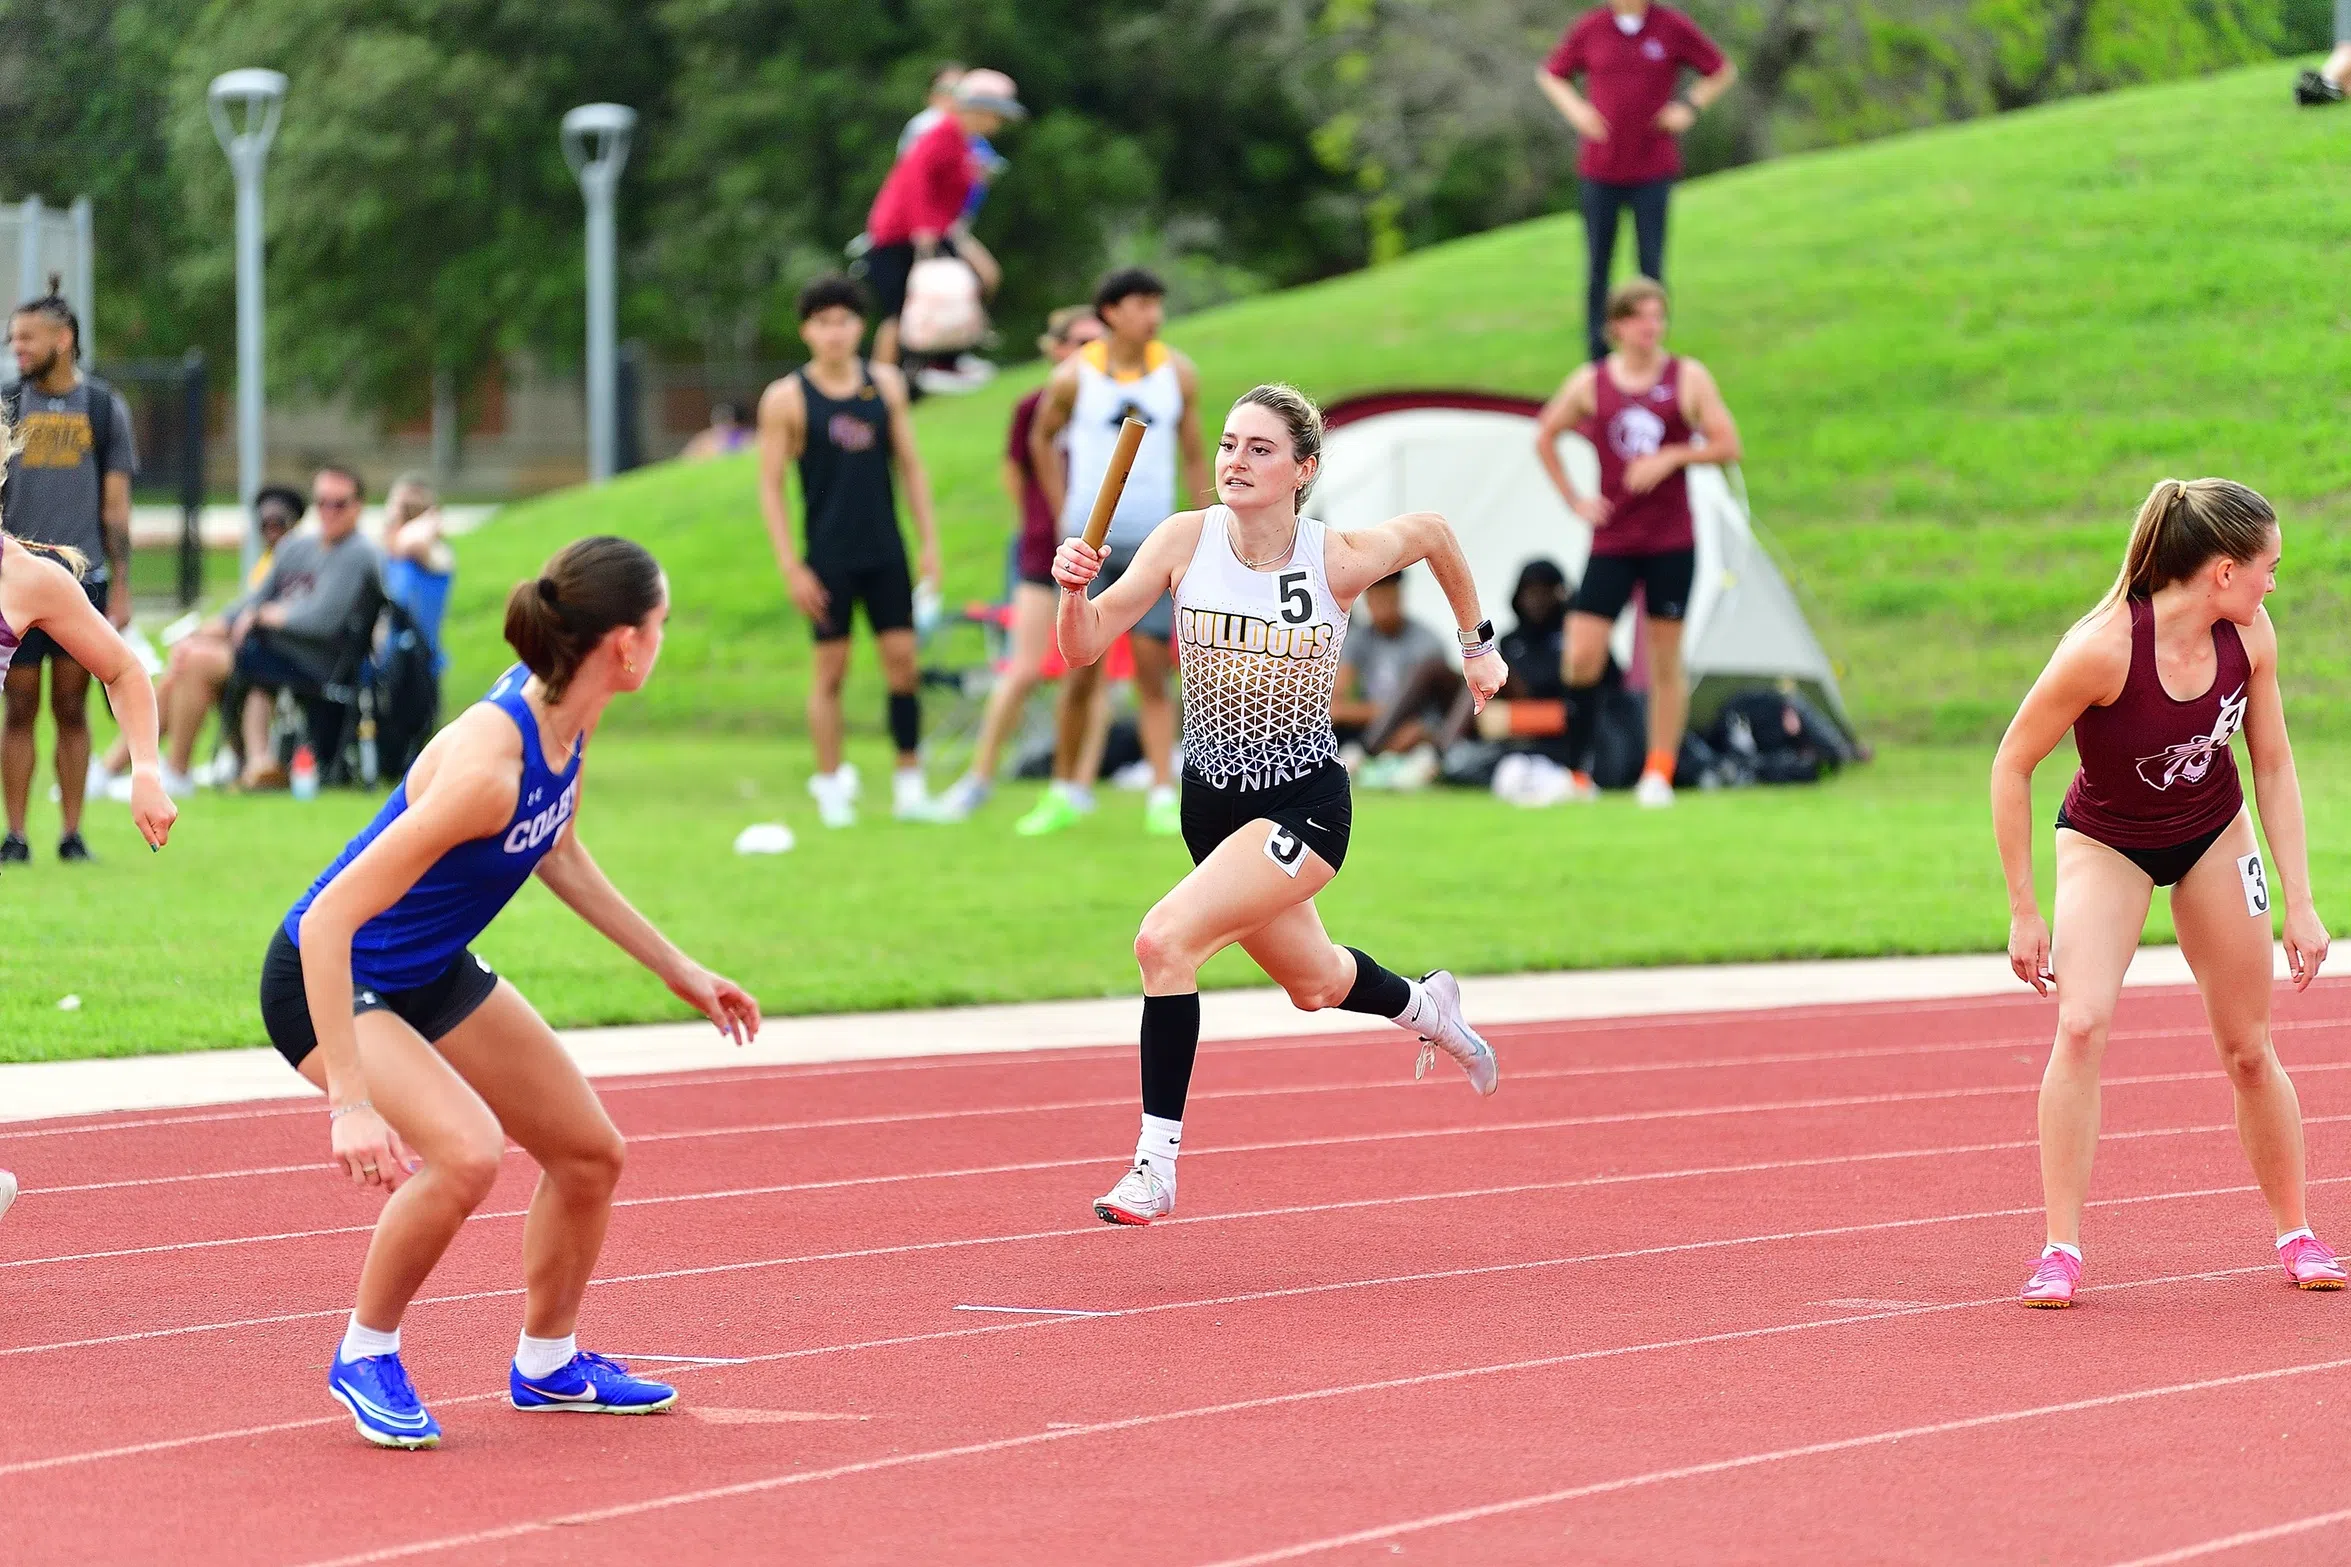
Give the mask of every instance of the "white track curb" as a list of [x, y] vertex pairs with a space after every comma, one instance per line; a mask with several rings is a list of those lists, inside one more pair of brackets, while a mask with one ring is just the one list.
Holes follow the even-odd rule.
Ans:
[[[751, 1047], [735, 1048], [699, 1022], [571, 1031], [564, 1043], [591, 1078], [698, 1070], [1123, 1045], [1133, 1040], [1138, 1004], [1124, 996], [1110, 999], [774, 1019]], [[1568, 972], [1465, 978], [1465, 1011], [1479, 1025], [1820, 1005], [2028, 994], [2017, 984], [2002, 954]], [[0, 1066], [0, 1122], [136, 1110], [309, 1097], [313, 1091], [270, 1049], [239, 1050]], [[1201, 998], [1204, 1040], [1361, 1032], [1370, 1025], [1361, 1015], [1339, 1011], [1300, 1014], [1279, 990], [1210, 991]], [[2191, 978], [2176, 946], [2142, 949], [2128, 977], [2137, 986], [2186, 984]]]

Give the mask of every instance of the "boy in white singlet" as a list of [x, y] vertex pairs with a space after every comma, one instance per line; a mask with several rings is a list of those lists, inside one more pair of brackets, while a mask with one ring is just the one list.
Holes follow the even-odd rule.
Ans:
[[[1127, 573], [1144, 541], [1171, 511], [1209, 493], [1209, 472], [1197, 411], [1197, 372], [1189, 359], [1157, 340], [1164, 317], [1164, 284], [1140, 268], [1114, 272], [1097, 287], [1093, 308], [1110, 333], [1060, 364], [1048, 384], [1031, 432], [1034, 465], [1047, 500], [1059, 515], [1064, 539], [1081, 535], [1126, 418], [1140, 418], [1148, 427], [1111, 524], [1100, 581], [1107, 587]], [[1144, 818], [1147, 833], [1170, 836], [1180, 831], [1180, 812], [1173, 779], [1174, 707], [1170, 696], [1172, 605], [1162, 594], [1134, 625], [1132, 639], [1141, 744], [1154, 776]], [[1015, 826], [1026, 837], [1069, 828], [1092, 809], [1091, 779], [1077, 776], [1100, 669], [1073, 663], [1058, 694], [1053, 783], [1038, 805]], [[1055, 443], [1067, 432], [1067, 481]]]

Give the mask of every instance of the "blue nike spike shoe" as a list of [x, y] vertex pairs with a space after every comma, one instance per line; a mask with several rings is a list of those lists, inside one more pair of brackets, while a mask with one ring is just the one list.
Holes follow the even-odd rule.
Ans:
[[338, 1353], [329, 1373], [329, 1392], [350, 1411], [361, 1437], [380, 1447], [412, 1450], [439, 1446], [442, 1429], [422, 1406], [397, 1353], [345, 1361]]
[[552, 1410], [622, 1414], [646, 1414], [671, 1407], [677, 1396], [674, 1387], [630, 1376], [626, 1365], [600, 1355], [583, 1352], [548, 1377], [526, 1379], [518, 1368], [510, 1368], [510, 1397], [514, 1408], [527, 1411]]

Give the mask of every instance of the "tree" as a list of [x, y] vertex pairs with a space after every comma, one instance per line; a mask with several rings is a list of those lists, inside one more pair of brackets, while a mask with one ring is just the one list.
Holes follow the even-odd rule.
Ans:
[[633, 104], [655, 137], [664, 114], [665, 48], [624, 0], [361, 0], [244, 0], [208, 7], [180, 50], [171, 84], [170, 151], [197, 238], [176, 272], [188, 298], [227, 298], [233, 274], [230, 178], [207, 117], [204, 94], [212, 75], [231, 66], [271, 65], [289, 76], [284, 122], [270, 160], [267, 188], [269, 331], [274, 372], [288, 382], [348, 397], [357, 407], [399, 415], [426, 410], [437, 373], [467, 385], [494, 355], [528, 348], [559, 364], [577, 358], [582, 333], [581, 199], [559, 152], [558, 121], [568, 107], [602, 98]]

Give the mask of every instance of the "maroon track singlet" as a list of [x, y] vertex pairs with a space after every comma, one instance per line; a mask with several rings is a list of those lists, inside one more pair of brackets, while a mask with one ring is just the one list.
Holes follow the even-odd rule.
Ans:
[[1668, 446], [1690, 443], [1694, 432], [1682, 413], [1679, 392], [1680, 359], [1668, 355], [1655, 386], [1635, 395], [1618, 387], [1605, 360], [1597, 367], [1595, 382], [1596, 412], [1578, 427], [1598, 453], [1601, 496], [1611, 504], [1610, 521], [1594, 531], [1592, 554], [1603, 558], [1650, 555], [1695, 548], [1686, 472], [1679, 469], [1644, 495], [1629, 495], [1623, 486], [1626, 464]]
[[2249, 698], [2250, 662], [2235, 624], [2223, 619], [2212, 627], [2217, 667], [2212, 686], [2196, 699], [2177, 701], [2164, 690], [2156, 666], [2153, 607], [2147, 599], [2131, 599], [2131, 662], [2123, 690], [2111, 705], [2086, 708], [2073, 725], [2081, 765], [2065, 797], [2063, 811], [2075, 829], [2114, 848], [2165, 849], [2224, 828], [2243, 806], [2243, 793], [2229, 740], [2242, 728]]

